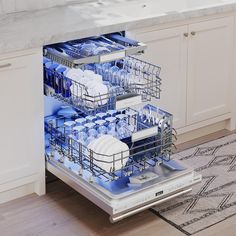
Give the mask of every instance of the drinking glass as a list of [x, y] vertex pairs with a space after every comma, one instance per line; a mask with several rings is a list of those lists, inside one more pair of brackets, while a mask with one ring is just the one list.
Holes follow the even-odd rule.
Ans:
[[90, 116], [86, 116], [85, 118], [87, 121], [88, 122], [94, 122], [98, 119], [96, 118], [98, 117], [94, 116], [88, 115]]
[[103, 63], [102, 66], [102, 71], [101, 75], [103, 76], [104, 80], [109, 81], [109, 73], [111, 65], [111, 63], [107, 62], [108, 63]]
[[97, 113], [96, 115], [97, 119], [103, 120], [108, 117], [107, 113], [102, 113], [104, 112], [100, 113]]
[[96, 138], [96, 137], [98, 133], [96, 129], [96, 124], [92, 122], [88, 123], [87, 123], [83, 126], [86, 128], [86, 132], [88, 135], [89, 136]]
[[95, 71], [96, 73], [100, 75], [102, 75], [103, 69], [103, 64], [97, 63], [94, 65]]
[[108, 74], [108, 79], [112, 85], [117, 85], [118, 81], [118, 75], [120, 68], [115, 65], [115, 66], [110, 67]]
[[107, 127], [108, 129], [107, 134], [109, 134], [113, 136], [113, 137], [117, 137], [116, 126], [116, 121], [117, 121], [116, 117], [109, 117], [105, 119], [107, 123]]
[[79, 118], [75, 120], [76, 124], [79, 125], [83, 126], [86, 122], [86, 119], [84, 118]]
[[136, 131], [137, 131], [137, 125], [138, 113], [134, 110], [131, 109], [125, 112], [127, 113], [125, 113], [128, 117], [128, 122], [129, 130], [133, 132]]
[[108, 116], [111, 117], [115, 117], [117, 114], [117, 110], [108, 110], [107, 113]]
[[86, 130], [84, 126], [77, 126], [73, 127], [73, 133], [76, 139], [77, 140], [84, 145], [86, 144], [86, 141], [88, 137], [85, 131]]
[[87, 137], [85, 145], [87, 146], [92, 141], [97, 137], [98, 133], [96, 129], [96, 124], [92, 122], [88, 122], [90, 123], [87, 123], [84, 125], [86, 134], [87, 134]]
[[73, 128], [76, 124], [76, 122], [72, 121], [68, 121], [64, 123], [64, 125], [65, 135], [69, 135], [72, 134]]
[[122, 69], [118, 71], [117, 74], [116, 80], [116, 84], [122, 87], [124, 87], [127, 82], [126, 77], [127, 79], [127, 74], [128, 72], [124, 69]]
[[95, 122], [97, 126], [98, 136], [99, 137], [104, 135], [107, 134], [108, 130], [108, 128], [106, 126], [106, 121], [104, 120], [98, 120]]
[[124, 114], [118, 114], [120, 115], [116, 115], [116, 117], [118, 121], [117, 125], [116, 126], [117, 133], [119, 138], [121, 139], [131, 136], [131, 131], [129, 130], [128, 123], [128, 119], [127, 121], [128, 116]]

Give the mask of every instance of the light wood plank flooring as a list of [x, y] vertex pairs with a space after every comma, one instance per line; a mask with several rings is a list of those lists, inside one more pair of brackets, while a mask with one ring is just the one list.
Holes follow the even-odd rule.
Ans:
[[[148, 210], [114, 224], [109, 223], [108, 215], [85, 198], [63, 183], [59, 180], [47, 184], [47, 195], [40, 197], [33, 194], [29, 196], [0, 205], [0, 235], [5, 236], [92, 236], [97, 235], [102, 236], [155, 236], [159, 235], [162, 236], [166, 235], [171, 236], [183, 236], [185, 235], [158, 217]], [[195, 235], [198, 236], [223, 236], [236, 236], [236, 217], [232, 217]], [[193, 141], [179, 146], [180, 150], [194, 146], [200, 143], [215, 139], [227, 135], [228, 131], [223, 131]]]

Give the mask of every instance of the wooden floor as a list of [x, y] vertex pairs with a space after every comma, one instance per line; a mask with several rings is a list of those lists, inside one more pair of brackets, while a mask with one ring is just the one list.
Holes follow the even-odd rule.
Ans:
[[[47, 195], [40, 197], [32, 195], [16, 200], [0, 205], [0, 236], [89, 236], [97, 235], [104, 236], [158, 236], [162, 236], [166, 235], [171, 236], [183, 236], [185, 235], [164, 221], [148, 210], [126, 219], [115, 224], [109, 224], [108, 215], [101, 210], [85, 198], [63, 183], [59, 180], [47, 184]], [[236, 217], [232, 217], [195, 235], [196, 236], [236, 236]], [[185, 144], [180, 146], [180, 150], [226, 135], [228, 131], [223, 131]]]

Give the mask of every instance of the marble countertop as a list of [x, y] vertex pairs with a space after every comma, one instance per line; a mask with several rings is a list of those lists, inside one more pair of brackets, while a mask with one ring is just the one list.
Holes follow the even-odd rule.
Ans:
[[118, 31], [135, 29], [145, 27], [187, 19], [235, 10], [236, 10], [236, 0], [175, 0], [177, 1], [169, 0], [104, 0], [100, 1], [87, 3], [75, 4], [36, 11], [15, 13], [0, 16], [0, 53], [4, 53], [38, 47], [48, 44], [63, 41]]

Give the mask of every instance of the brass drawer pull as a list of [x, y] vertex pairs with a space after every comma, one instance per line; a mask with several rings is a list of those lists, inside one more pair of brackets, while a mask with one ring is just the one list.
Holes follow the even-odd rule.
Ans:
[[196, 32], [192, 31], [191, 34], [193, 36], [197, 35], [196, 34]]
[[187, 33], [182, 34], [185, 36], [183, 37], [188, 37], [189, 34]]

